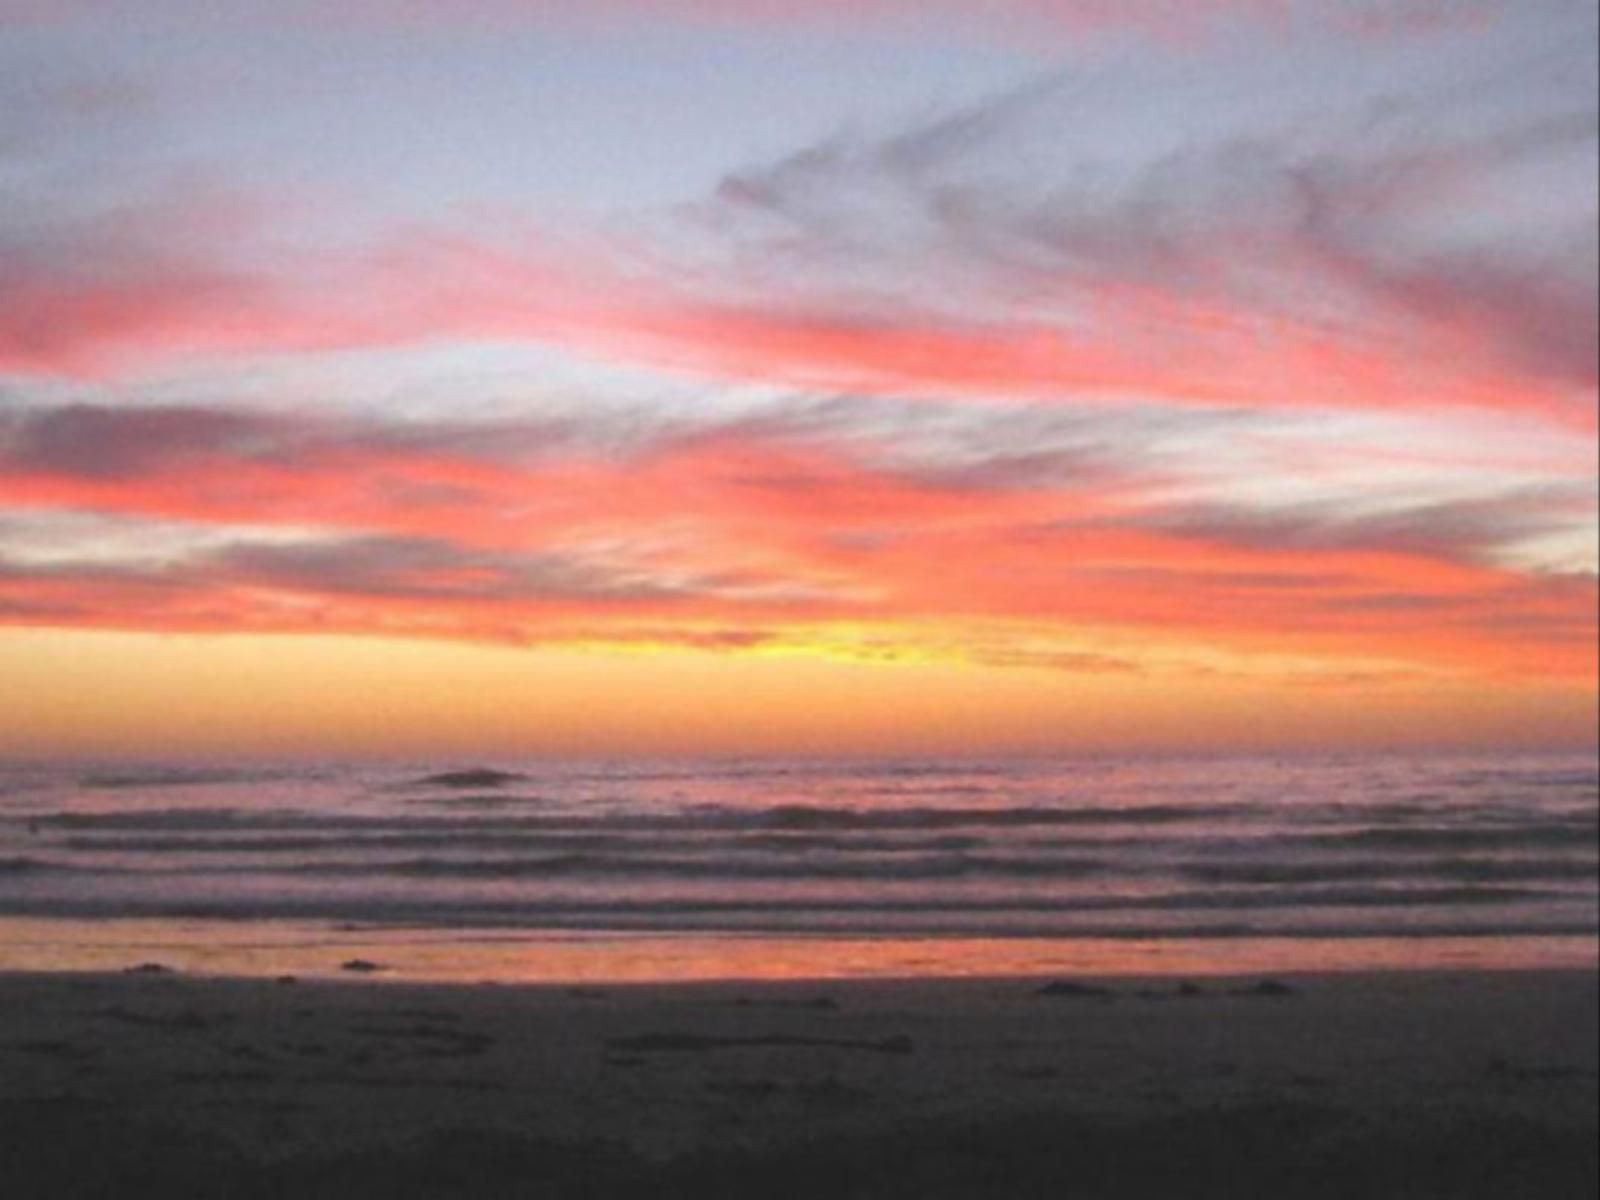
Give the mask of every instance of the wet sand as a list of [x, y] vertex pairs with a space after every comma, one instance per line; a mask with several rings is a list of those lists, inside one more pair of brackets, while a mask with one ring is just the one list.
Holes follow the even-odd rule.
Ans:
[[1192, 980], [1067, 979], [709, 984], [591, 988], [410, 985], [353, 970], [338, 982], [207, 979], [154, 970], [111, 975], [0, 976], [0, 1194], [22, 1197], [133, 1196], [1088, 1196], [1380, 1196], [1589, 1197], [1596, 1185], [1596, 974], [1587, 971], [1416, 973]]

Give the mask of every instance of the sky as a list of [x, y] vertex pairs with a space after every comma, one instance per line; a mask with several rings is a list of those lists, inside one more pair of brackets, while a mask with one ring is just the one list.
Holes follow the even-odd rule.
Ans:
[[1593, 745], [1597, 714], [1597, 12], [1589, 0], [374, 0], [0, 0], [0, 754], [45, 756], [1121, 752]]

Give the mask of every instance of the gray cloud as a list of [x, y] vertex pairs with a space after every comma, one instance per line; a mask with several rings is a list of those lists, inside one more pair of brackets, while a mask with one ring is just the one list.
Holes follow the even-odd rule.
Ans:
[[657, 602], [713, 592], [721, 581], [708, 577], [675, 579], [572, 554], [482, 551], [440, 540], [396, 537], [360, 537], [297, 543], [239, 543], [206, 554], [184, 569], [200, 577], [235, 584], [326, 594], [342, 594], [416, 600], [466, 599], [492, 601], [584, 600], [606, 602]]
[[371, 471], [412, 462], [450, 460], [532, 470], [548, 462], [579, 460], [623, 464], [718, 443], [809, 449], [929, 489], [977, 492], [1038, 489], [1100, 482], [1170, 464], [1192, 435], [1258, 426], [1264, 419], [1254, 415], [1127, 409], [1102, 411], [999, 404], [977, 410], [961, 405], [864, 397], [784, 398], [752, 409], [568, 406], [525, 418], [471, 421], [252, 411], [209, 407], [73, 404], [19, 408], [0, 414], [0, 475], [40, 475], [88, 481], [128, 482], [179, 474], [195, 466], [275, 465], [285, 469]]
[[1354, 510], [1349, 503], [1311, 502], [1273, 507], [1203, 503], [1172, 511], [1153, 510], [1137, 518], [1139, 526], [1197, 539], [1270, 551], [1305, 550], [1362, 550], [1465, 559], [1488, 559], [1509, 544], [1535, 536], [1566, 532], [1580, 533], [1594, 525], [1595, 495], [1586, 484], [1553, 483], [1546, 485], [1494, 490], [1460, 499], [1420, 503], [1414, 501]]
[[831, 295], [839, 321], [865, 310], [907, 323], [936, 321], [947, 296], [973, 314], [1081, 322], [1107, 289], [1128, 289], [1299, 325], [1324, 336], [1421, 355], [1492, 351], [1513, 369], [1593, 389], [1597, 378], [1596, 203], [1597, 109], [1592, 37], [1542, 49], [1522, 61], [1475, 67], [1478, 77], [1426, 82], [1340, 112], [1256, 117], [1250, 131], [1216, 131], [1141, 161], [1118, 160], [1074, 129], [1120, 110], [1108, 83], [1058, 76], [892, 133], [835, 135], [774, 162], [727, 176], [700, 214], [723, 241], [750, 288], [804, 309]]
[[73, 404], [54, 408], [21, 410], [0, 417], [0, 467], [9, 471], [97, 479], [129, 479], [159, 474], [198, 459], [246, 459], [267, 455], [284, 456], [294, 449], [295, 430], [282, 420], [216, 408], [120, 407]]
[[844, 599], [806, 581], [731, 570], [692, 570], [630, 559], [613, 548], [524, 551], [485, 550], [441, 539], [373, 536], [293, 540], [236, 540], [183, 555], [109, 561], [63, 555], [44, 561], [0, 555], [0, 586], [13, 585], [6, 602], [16, 608], [72, 614], [143, 616], [174, 600], [186, 611], [231, 594], [264, 591], [298, 595], [313, 600], [349, 599], [499, 607], [514, 617], [542, 605], [568, 603], [658, 607], [691, 600], [797, 609]]

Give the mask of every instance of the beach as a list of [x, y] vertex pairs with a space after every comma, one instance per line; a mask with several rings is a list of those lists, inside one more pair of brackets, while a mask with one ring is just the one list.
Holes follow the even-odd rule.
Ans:
[[338, 979], [216, 979], [133, 962], [121, 973], [0, 976], [0, 1191], [9, 1196], [1167, 1196], [1591, 1196], [1596, 1182], [1596, 975], [1592, 970], [1387, 972], [1239, 977], [1091, 977], [713, 982], [622, 986], [407, 984], [355, 965]]

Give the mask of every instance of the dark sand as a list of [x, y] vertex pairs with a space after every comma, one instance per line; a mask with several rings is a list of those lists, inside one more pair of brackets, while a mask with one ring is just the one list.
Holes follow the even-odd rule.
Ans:
[[1586, 1197], [1596, 1192], [1596, 976], [1592, 971], [1292, 977], [1285, 991], [1253, 979], [1177, 981], [1048, 980], [571, 988], [412, 986], [364, 976], [337, 983], [211, 980], [152, 971], [118, 976], [0, 976], [0, 1196], [9, 1197], [947, 1197]]

